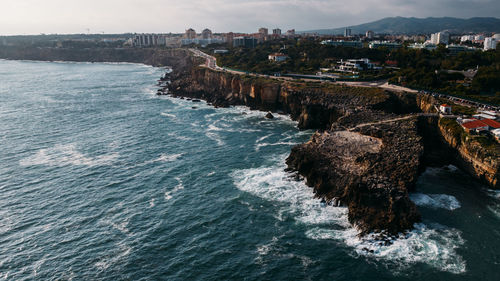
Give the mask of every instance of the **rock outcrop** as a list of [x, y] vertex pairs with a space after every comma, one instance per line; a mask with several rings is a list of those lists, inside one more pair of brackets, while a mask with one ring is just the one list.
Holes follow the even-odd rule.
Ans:
[[402, 113], [410, 113], [420, 110], [414, 98], [378, 89], [358, 88], [328, 84], [313, 83], [309, 84], [242, 76], [200, 68], [193, 68], [174, 73], [170, 90], [171, 95], [203, 99], [216, 106], [244, 105], [264, 111], [278, 111], [289, 114], [291, 118], [298, 121], [298, 126], [303, 129], [310, 128], [319, 129], [307, 143], [294, 147], [287, 161], [290, 170], [296, 171], [307, 178], [307, 184], [313, 187], [316, 196], [332, 204], [348, 206], [349, 212], [349, 220], [364, 233], [375, 231], [384, 231], [393, 234], [410, 229], [421, 218], [414, 204], [408, 197], [408, 191], [413, 188], [418, 175], [423, 149], [421, 138], [417, 133], [417, 117], [408, 116], [400, 119]]

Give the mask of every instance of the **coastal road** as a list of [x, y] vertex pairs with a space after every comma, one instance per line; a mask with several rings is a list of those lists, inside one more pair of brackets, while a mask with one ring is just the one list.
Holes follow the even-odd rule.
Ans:
[[[294, 79], [290, 77], [280, 77], [240, 71], [218, 66], [216, 58], [197, 49], [191, 48], [189, 50], [196, 56], [206, 58], [206, 63], [201, 66], [217, 71], [227, 72], [229, 73], [241, 75], [248, 75], [256, 77], [261, 77], [284, 81], [289, 81]], [[375, 87], [391, 91], [415, 93], [418, 94], [422, 94], [422, 92], [417, 90], [401, 86], [389, 84], [387, 80], [377, 81], [369, 81], [365, 82], [361, 81], [333, 81], [323, 80], [322, 83], [328, 83], [339, 84], [356, 87]], [[487, 109], [500, 112], [500, 107], [493, 106], [473, 101], [442, 94], [438, 96], [448, 99], [451, 102], [458, 103], [465, 106]], [[301, 79], [305, 81], [317, 82], [322, 77], [317, 75], [318, 79]]]

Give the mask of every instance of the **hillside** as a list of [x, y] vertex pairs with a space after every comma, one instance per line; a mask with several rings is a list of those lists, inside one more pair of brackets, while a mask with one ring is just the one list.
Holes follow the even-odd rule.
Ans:
[[[389, 17], [380, 20], [355, 26], [349, 26], [352, 30], [352, 34], [364, 34], [368, 29], [380, 34], [426, 34], [438, 32], [444, 30], [448, 30], [453, 33], [460, 33], [493, 32], [500, 32], [500, 19], [488, 17], [480, 17], [465, 19], [447, 17], [437, 18], [419, 18]], [[303, 33], [312, 33], [316, 32], [320, 34], [343, 34], [345, 27], [340, 28], [300, 31]]]

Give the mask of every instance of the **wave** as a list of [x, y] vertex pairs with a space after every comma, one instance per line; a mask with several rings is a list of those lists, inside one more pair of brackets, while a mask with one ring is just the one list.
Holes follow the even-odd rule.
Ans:
[[[388, 267], [393, 268], [397, 271], [405, 269], [416, 263], [425, 263], [440, 270], [458, 274], [466, 271], [466, 264], [460, 255], [455, 250], [464, 243], [460, 231], [435, 224], [417, 224], [413, 231], [395, 238], [388, 243], [383, 243], [372, 234], [362, 238], [358, 237], [359, 231], [348, 222], [348, 211], [346, 207], [322, 206], [319, 199], [315, 199], [312, 189], [306, 186], [304, 182], [294, 180], [285, 170], [284, 158], [288, 155], [280, 155], [273, 159], [274, 165], [247, 169], [237, 170], [231, 173], [234, 183], [238, 189], [269, 201], [277, 202], [280, 204], [275, 204], [278, 209], [277, 219], [284, 220], [289, 217], [306, 226], [305, 234], [307, 238], [318, 240], [326, 239], [339, 241], [352, 249], [351, 254], [360, 255], [378, 260]], [[264, 254], [269, 250], [263, 244], [259, 252]]]
[[432, 194], [414, 193], [410, 195], [410, 199], [418, 206], [427, 207], [435, 209], [442, 208], [442, 209], [453, 210], [460, 208], [461, 206], [460, 202], [453, 196], [444, 194]]
[[176, 118], [176, 115], [169, 113], [162, 112], [161, 114], [160, 112], [160, 115], [165, 117]]
[[109, 165], [117, 159], [119, 155], [116, 153], [107, 154], [95, 157], [88, 156], [78, 151], [75, 144], [69, 144], [65, 145], [57, 145], [51, 148], [41, 149], [34, 155], [23, 159], [18, 162], [22, 166], [33, 166], [37, 165], [60, 166], [72, 165], [79, 166], [87, 166], [91, 167]]
[[184, 186], [182, 180], [178, 177], [174, 178], [178, 181], [178, 185], [176, 186], [170, 191], [165, 192], [164, 198], [168, 201], [169, 200], [173, 198], [173, 194], [177, 193], [180, 190], [184, 189]]

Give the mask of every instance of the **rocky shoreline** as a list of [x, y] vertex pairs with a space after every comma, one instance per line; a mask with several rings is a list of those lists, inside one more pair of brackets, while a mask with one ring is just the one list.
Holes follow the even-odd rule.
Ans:
[[[373, 232], [378, 232], [393, 235], [412, 229], [414, 224], [420, 221], [420, 215], [415, 205], [409, 198], [408, 192], [414, 190], [417, 178], [428, 165], [454, 164], [464, 169], [468, 165], [459, 153], [442, 134], [438, 126], [439, 116], [435, 114], [424, 114], [432, 111], [431, 101], [429, 97], [406, 93], [389, 92], [384, 90], [288, 81], [278, 81], [269, 79], [241, 76], [190, 65], [175, 69], [169, 76], [170, 82], [162, 92], [173, 96], [204, 100], [217, 107], [225, 107], [235, 105], [246, 105], [252, 109], [289, 114], [301, 129], [314, 129], [318, 130], [307, 143], [295, 146], [287, 160], [288, 170], [304, 176], [307, 184], [313, 188], [316, 196], [329, 204], [347, 206], [349, 211], [349, 221], [359, 229], [361, 235]], [[491, 179], [484, 182], [497, 189], [499, 165], [495, 164], [485, 168]], [[486, 178], [466, 168], [465, 170], [480, 179]]]
[[318, 130], [307, 143], [295, 146], [287, 159], [288, 171], [304, 176], [307, 184], [313, 188], [315, 195], [326, 203], [348, 207], [350, 222], [358, 228], [361, 234], [380, 232], [392, 235], [412, 229], [414, 224], [420, 220], [420, 215], [414, 203], [409, 199], [408, 192], [414, 190], [417, 177], [428, 166], [454, 164], [491, 187], [500, 188], [500, 159], [485, 154], [481, 147], [465, 142], [441, 125], [440, 117], [431, 113], [435, 102], [431, 96], [386, 91], [376, 88], [358, 88], [347, 86], [296, 81], [281, 81], [219, 72], [198, 66], [201, 62], [183, 49], [167, 49], [163, 50], [141, 49], [116, 52], [109, 50], [90, 50], [74, 53], [62, 50], [52, 50], [47, 53], [32, 51], [13, 53], [0, 53], [0, 58], [15, 59], [124, 62], [135, 62], [158, 66], [171, 66], [174, 70], [160, 79], [158, 95], [166, 94], [195, 101], [204, 100], [216, 107], [226, 107], [234, 105], [245, 105], [252, 109], [287, 114], [298, 123], [299, 129], [314, 129]]

